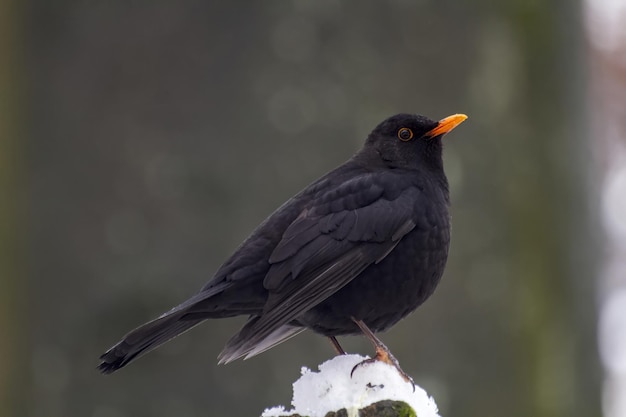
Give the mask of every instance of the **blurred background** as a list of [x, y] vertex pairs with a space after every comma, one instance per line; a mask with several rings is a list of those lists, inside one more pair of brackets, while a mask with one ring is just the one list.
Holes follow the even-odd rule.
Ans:
[[[308, 332], [248, 361], [217, 367], [216, 356], [244, 319], [210, 321], [106, 378], [96, 371], [97, 357], [130, 329], [160, 314], [198, 290], [254, 227], [291, 195], [353, 154], [377, 122], [397, 112], [415, 112], [437, 119], [460, 111], [471, 118], [445, 139], [445, 161], [452, 192], [453, 238], [448, 268], [435, 295], [417, 312], [382, 336], [410, 375], [436, 399], [443, 416], [626, 416], [626, 26], [626, 2], [618, 0], [492, 1], [393, 0], [380, 2], [317, 0], [251, 2], [203, 1], [3, 1], [0, 11], [0, 415], [63, 417], [257, 416], [268, 406], [290, 403], [291, 385], [303, 366], [313, 367], [334, 355], [326, 339]], [[371, 355], [371, 345], [362, 338], [342, 338], [347, 350]]]

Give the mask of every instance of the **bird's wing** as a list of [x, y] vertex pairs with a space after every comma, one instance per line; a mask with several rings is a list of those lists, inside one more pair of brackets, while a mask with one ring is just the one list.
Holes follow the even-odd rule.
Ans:
[[398, 182], [386, 187], [390, 179], [380, 175], [369, 174], [352, 179], [326, 192], [307, 206], [285, 231], [269, 260], [271, 265], [263, 283], [270, 295], [261, 315], [252, 317], [240, 332], [231, 339], [220, 356], [221, 362], [229, 362], [243, 356], [252, 356], [257, 346], [281, 327], [324, 300], [347, 284], [371, 264], [381, 261], [399, 242], [405, 235], [415, 228], [414, 211], [416, 199], [422, 196], [417, 187], [399, 188]]

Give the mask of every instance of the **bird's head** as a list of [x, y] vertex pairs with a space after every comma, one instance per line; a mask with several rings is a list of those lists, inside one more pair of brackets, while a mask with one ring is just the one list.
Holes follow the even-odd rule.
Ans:
[[437, 121], [432, 120], [424, 116], [408, 114], [398, 114], [387, 119], [381, 123], [370, 133], [363, 150], [370, 157], [379, 157], [382, 162], [391, 168], [417, 168], [421, 167], [433, 169], [442, 169], [442, 137], [468, 118], [464, 114], [456, 114]]

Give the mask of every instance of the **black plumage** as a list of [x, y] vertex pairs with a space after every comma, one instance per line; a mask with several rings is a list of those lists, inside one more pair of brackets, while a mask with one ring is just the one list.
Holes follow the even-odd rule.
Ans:
[[280, 207], [252, 233], [198, 293], [160, 317], [134, 330], [101, 356], [100, 371], [109, 373], [121, 368], [134, 359], [207, 319], [249, 315], [247, 323], [227, 344], [219, 358], [221, 364], [258, 354], [308, 328], [330, 338], [339, 350], [335, 336], [360, 333], [363, 328], [376, 332], [384, 331], [414, 310], [432, 294], [443, 273], [448, 253], [450, 232], [448, 184], [443, 169], [441, 136], [466, 119], [465, 115], [454, 115], [437, 122], [419, 115], [399, 114], [384, 121], [372, 131], [361, 150], [345, 163], [314, 182]]

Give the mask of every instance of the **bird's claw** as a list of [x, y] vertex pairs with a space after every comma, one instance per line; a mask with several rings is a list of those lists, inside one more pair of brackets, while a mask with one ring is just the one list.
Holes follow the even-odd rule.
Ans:
[[378, 361], [383, 362], [394, 367], [405, 381], [410, 383], [412, 386], [413, 392], [415, 392], [415, 384], [412, 378], [400, 368], [398, 360], [387, 350], [377, 348], [374, 358], [369, 358], [362, 361], [358, 363], [353, 367], [351, 371], [350, 376], [352, 378], [355, 371], [358, 367], [369, 364], [374, 363]]

